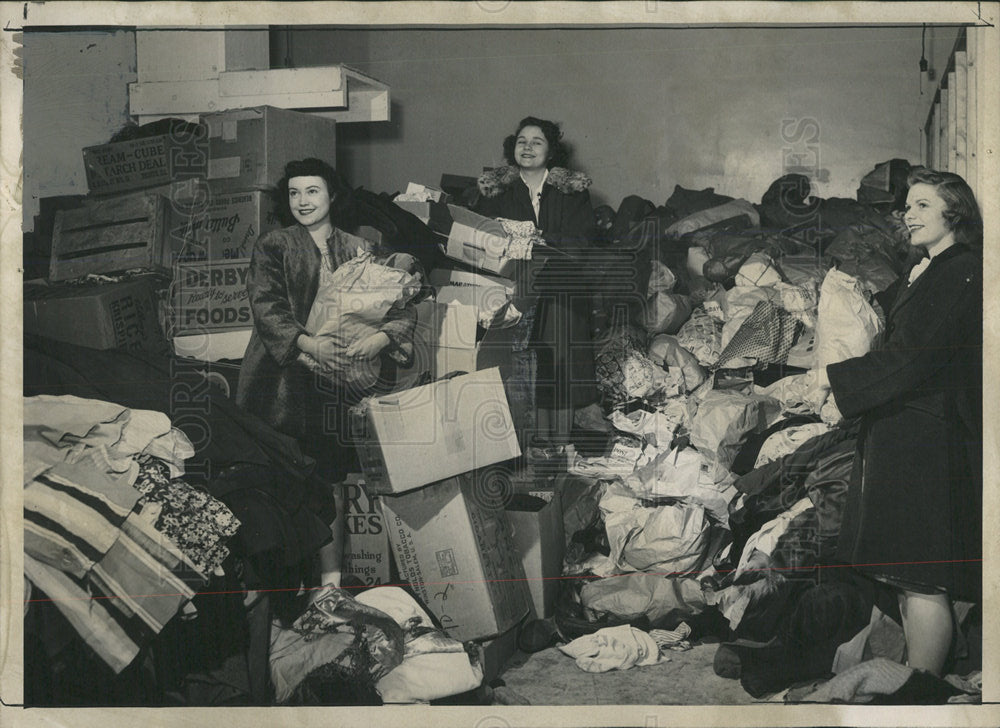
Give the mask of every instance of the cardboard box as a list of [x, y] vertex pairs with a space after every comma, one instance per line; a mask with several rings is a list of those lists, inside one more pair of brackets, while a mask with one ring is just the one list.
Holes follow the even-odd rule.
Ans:
[[532, 615], [537, 618], [544, 618], [553, 615], [560, 588], [565, 545], [561, 501], [559, 491], [550, 490], [532, 493], [533, 497], [517, 496], [505, 507], [513, 529], [513, 542], [524, 569], [532, 601]]
[[55, 286], [39, 285], [25, 286], [23, 294], [23, 319], [25, 332], [38, 334], [64, 342], [101, 350], [117, 348], [158, 350], [166, 347], [166, 341], [159, 323], [155, 290], [158, 281], [152, 277], [141, 277], [120, 282], [82, 286]]
[[450, 200], [448, 193], [437, 187], [425, 185], [413, 182], [409, 182], [404, 194], [409, 195], [424, 195], [430, 201], [438, 203], [446, 203]]
[[390, 567], [391, 553], [382, 510], [375, 494], [369, 494], [363, 476], [359, 474], [349, 474], [341, 487], [343, 488], [345, 519], [345, 538], [343, 558], [343, 577], [355, 576], [367, 586], [376, 586], [390, 583]]
[[172, 263], [172, 252], [165, 242], [165, 226], [168, 203], [166, 198], [155, 192], [139, 192], [110, 198], [89, 200], [81, 208], [62, 210], [56, 213], [49, 273], [49, 279], [53, 281], [67, 280], [93, 273], [107, 273], [135, 268], [144, 268], [169, 274]]
[[306, 113], [266, 106], [258, 106], [202, 115], [201, 120], [208, 127], [209, 147], [208, 178], [218, 192], [273, 188], [283, 175], [285, 166], [289, 161], [312, 157], [325, 160], [332, 164], [336, 158], [336, 121]]
[[191, 133], [162, 134], [150, 137], [88, 147], [83, 149], [83, 160], [90, 194], [98, 195], [125, 192], [166, 184], [179, 179], [203, 178], [207, 175], [209, 146], [205, 136]]
[[249, 258], [230, 260], [219, 260], [195, 263], [179, 263], [176, 267], [176, 274], [171, 285], [171, 337], [186, 333], [201, 334], [210, 331], [240, 330], [253, 327], [253, 319], [246, 283], [249, 266]]
[[519, 261], [503, 257], [509, 243], [509, 238], [502, 225], [496, 220], [479, 215], [467, 209], [454, 205], [447, 205], [453, 219], [444, 252], [447, 257], [486, 271], [510, 278], [514, 277]]
[[183, 262], [249, 258], [256, 240], [264, 233], [283, 226], [272, 208], [272, 202], [267, 193], [261, 191], [217, 192], [214, 183], [209, 183], [207, 197], [201, 202], [171, 205], [166, 228], [172, 250], [176, 251], [176, 260]]
[[499, 370], [492, 368], [377, 397], [369, 397], [353, 410], [352, 433], [357, 444], [357, 450], [371, 493], [400, 493], [476, 469], [518, 457], [520, 452]]
[[380, 498], [391, 545], [400, 576], [411, 585], [424, 604], [437, 618], [448, 635], [462, 641], [495, 637], [515, 626], [530, 610], [530, 598], [521, 563], [514, 551], [507, 514], [502, 510], [489, 509], [480, 504], [478, 488], [473, 474], [463, 474], [402, 495], [384, 496]]
[[[482, 339], [477, 342], [479, 309], [475, 306], [456, 302], [424, 301], [416, 306], [417, 321], [414, 338], [415, 349], [422, 351], [418, 361], [429, 363], [428, 370], [435, 379], [457, 372], [471, 372], [496, 367], [504, 369], [511, 365], [513, 349], [513, 332], [509, 329], [487, 329]], [[425, 348], [428, 353], [423, 355]]]
[[244, 356], [253, 331], [253, 326], [245, 328], [221, 331], [207, 331], [198, 333], [188, 332], [173, 337], [172, 341], [174, 351], [177, 356], [190, 358], [205, 362], [212, 362], [220, 360], [242, 360]]
[[406, 211], [411, 213], [419, 219], [425, 224], [429, 224], [431, 217], [431, 207], [432, 203], [428, 201], [410, 201], [397, 199], [393, 201], [397, 206]]
[[495, 308], [514, 297], [516, 289], [515, 281], [506, 278], [459, 270], [436, 268], [431, 271], [428, 277], [429, 282], [437, 291], [436, 300], [445, 303], [456, 302], [485, 309]]

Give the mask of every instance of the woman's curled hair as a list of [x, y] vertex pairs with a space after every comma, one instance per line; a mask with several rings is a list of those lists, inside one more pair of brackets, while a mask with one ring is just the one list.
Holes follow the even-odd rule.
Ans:
[[530, 126], [536, 126], [541, 130], [547, 141], [549, 149], [549, 155], [545, 166], [550, 169], [554, 167], [565, 167], [569, 157], [569, 149], [562, 139], [562, 132], [558, 123], [531, 116], [522, 119], [518, 125], [515, 133], [506, 137], [503, 143], [503, 151], [504, 157], [508, 164], [516, 166], [514, 151], [517, 137], [524, 128]]
[[959, 175], [951, 172], [934, 170], [917, 165], [910, 172], [907, 181], [909, 187], [920, 183], [933, 186], [945, 204], [943, 216], [957, 243], [961, 243], [977, 249], [982, 247], [983, 237], [983, 221], [974, 193], [966, 181]]
[[353, 200], [352, 189], [330, 164], [318, 158], [306, 158], [291, 161], [286, 164], [283, 177], [279, 181], [274, 194], [276, 211], [284, 224], [289, 225], [295, 222], [289, 203], [288, 192], [289, 181], [296, 177], [314, 176], [322, 178], [326, 183], [331, 200], [330, 213], [331, 222], [334, 226], [342, 228], [350, 227], [353, 216]]

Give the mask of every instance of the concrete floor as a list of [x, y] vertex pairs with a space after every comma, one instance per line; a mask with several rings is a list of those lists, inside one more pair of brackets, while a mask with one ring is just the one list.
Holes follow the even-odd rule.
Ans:
[[533, 654], [517, 653], [509, 661], [501, 677], [508, 688], [533, 705], [723, 705], [746, 704], [757, 702], [741, 688], [740, 681], [717, 676], [711, 666], [718, 644], [696, 644], [690, 651], [666, 653], [671, 660], [654, 665], [604, 673], [588, 673], [577, 667], [575, 661], [554, 647]]

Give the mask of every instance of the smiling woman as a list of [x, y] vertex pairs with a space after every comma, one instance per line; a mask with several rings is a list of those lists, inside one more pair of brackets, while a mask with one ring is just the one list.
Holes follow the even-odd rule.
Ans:
[[882, 294], [887, 317], [884, 337], [868, 354], [819, 369], [820, 404], [827, 391], [845, 417], [862, 417], [862, 430], [838, 548], [838, 557], [897, 589], [910, 666], [939, 674], [950, 652], [954, 630], [951, 600], [981, 600], [982, 429], [982, 220], [973, 192], [959, 175], [917, 168], [911, 172], [904, 219], [914, 245], [928, 254]]
[[[236, 398], [238, 404], [300, 441], [305, 452], [316, 460], [318, 480], [314, 508], [334, 528], [332, 546], [320, 553], [322, 583], [340, 585], [339, 549], [343, 517], [336, 513], [331, 484], [340, 482], [356, 467], [354, 451], [347, 435], [347, 409], [370, 393], [393, 385], [396, 365], [410, 361], [415, 314], [410, 304], [391, 307], [378, 328], [346, 346], [335, 336], [317, 336], [306, 329], [318, 291], [328, 288], [337, 270], [360, 255], [373, 253], [373, 243], [340, 230], [335, 224], [348, 208], [349, 189], [329, 164], [312, 158], [288, 163], [278, 187], [279, 197], [297, 224], [265, 234], [256, 243], [251, 257], [247, 285], [255, 326], [242, 365]], [[328, 370], [344, 370], [344, 361], [379, 372], [374, 386], [343, 386], [314, 372], [302, 360], [303, 353]]]
[[490, 217], [534, 222], [546, 243], [568, 255], [552, 256], [541, 262], [532, 261], [529, 271], [518, 283], [522, 295], [537, 297], [530, 342], [538, 357], [537, 381], [538, 440], [564, 445], [569, 439], [574, 409], [581, 409], [597, 400], [590, 323], [592, 281], [585, 265], [596, 233], [596, 222], [588, 191], [591, 181], [586, 175], [564, 168], [569, 155], [558, 123], [529, 116], [520, 121], [515, 132], [503, 141], [504, 156], [510, 165], [489, 171], [478, 179], [480, 198], [475, 211]]

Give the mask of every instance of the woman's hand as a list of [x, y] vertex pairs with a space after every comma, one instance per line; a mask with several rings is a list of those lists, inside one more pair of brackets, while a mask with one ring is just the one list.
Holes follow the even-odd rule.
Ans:
[[389, 345], [391, 339], [383, 332], [379, 331], [365, 338], [350, 345], [345, 352], [346, 356], [352, 359], [360, 359], [367, 360], [375, 358], [381, 351]]
[[328, 369], [336, 371], [342, 370], [344, 365], [344, 352], [333, 337], [319, 337], [306, 334], [301, 334], [296, 341], [297, 347]]

